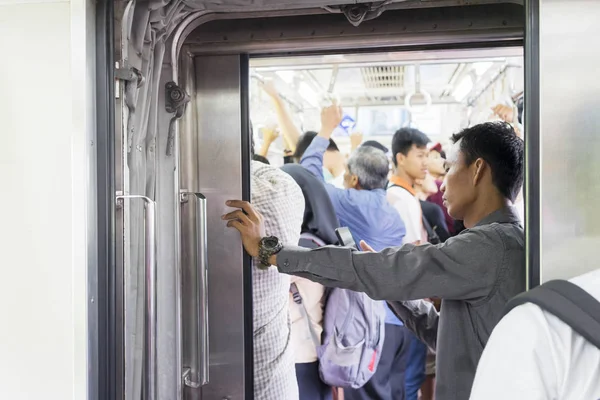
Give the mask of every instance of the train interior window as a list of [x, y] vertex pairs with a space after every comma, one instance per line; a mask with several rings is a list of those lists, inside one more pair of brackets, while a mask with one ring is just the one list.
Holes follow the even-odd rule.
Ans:
[[[284, 162], [283, 153], [287, 146], [284, 137], [277, 133], [277, 116], [269, 92], [275, 89], [301, 132], [319, 130], [321, 106], [335, 99], [343, 108], [343, 120], [332, 136], [341, 152], [348, 156], [352, 148], [353, 136], [361, 136], [355, 140], [376, 140], [390, 149], [393, 132], [402, 127], [414, 127], [427, 134], [433, 143], [440, 143], [443, 148], [449, 144], [451, 135], [463, 128], [482, 122], [503, 119], [512, 124], [522, 134], [517, 114], [501, 110], [519, 110], [518, 105], [523, 96], [524, 82], [523, 49], [518, 46], [492, 49], [451, 50], [404, 52], [383, 52], [367, 54], [335, 54], [295, 57], [251, 58], [250, 63], [251, 84], [250, 89], [251, 120], [254, 128], [254, 140], [257, 148], [263, 148], [264, 139], [275, 138], [269, 146], [266, 156], [272, 165], [280, 165]], [[270, 89], [264, 88], [267, 81]]]

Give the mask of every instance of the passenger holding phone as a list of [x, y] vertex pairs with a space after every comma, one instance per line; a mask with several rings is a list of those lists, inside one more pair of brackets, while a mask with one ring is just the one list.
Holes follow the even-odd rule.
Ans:
[[[374, 252], [358, 252], [347, 248], [331, 247], [311, 251], [278, 245], [275, 238], [265, 238], [262, 218], [248, 202], [228, 201], [229, 206], [243, 209], [248, 215], [238, 210], [223, 216], [230, 226], [239, 230], [246, 251], [252, 256], [265, 258], [265, 262], [277, 265], [280, 272], [304, 277], [328, 286], [339, 287], [367, 293], [371, 298], [387, 300], [409, 328], [436, 351], [436, 400], [463, 400], [469, 398], [477, 365], [491, 332], [502, 316], [507, 300], [524, 291], [526, 277], [524, 235], [519, 219], [512, 205], [523, 183], [524, 146], [511, 127], [504, 123], [485, 123], [464, 130], [453, 136], [454, 145], [448, 154], [446, 175], [441, 188], [450, 216], [465, 222], [466, 230], [442, 244], [408, 245], [383, 249], [372, 246]], [[442, 298], [443, 313], [438, 314], [433, 305], [417, 299]], [[361, 243], [364, 250], [369, 247]]]

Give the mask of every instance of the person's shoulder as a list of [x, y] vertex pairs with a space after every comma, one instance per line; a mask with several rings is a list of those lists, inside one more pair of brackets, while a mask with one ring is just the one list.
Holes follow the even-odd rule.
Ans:
[[386, 195], [388, 199], [392, 204], [397, 203], [405, 203], [412, 204], [410, 203], [418, 204], [418, 199], [414, 196], [407, 190], [401, 187], [397, 186], [391, 186], [387, 188]]
[[443, 216], [443, 211], [442, 207], [435, 203], [428, 200], [424, 201], [420, 201], [420, 203], [423, 210], [425, 212], [426, 210], [432, 213], [437, 214], [442, 214]]
[[282, 186], [299, 187], [292, 177], [281, 169], [274, 166], [254, 161], [252, 161], [252, 172], [251, 177], [253, 181], [259, 181], [274, 186]]
[[576, 277], [571, 279], [570, 278], [570, 282], [575, 284], [582, 288], [599, 301], [600, 301], [600, 268], [592, 271]]
[[537, 305], [530, 303], [525, 303], [514, 308], [501, 319], [495, 329], [502, 330], [510, 330], [517, 326], [523, 331], [529, 332], [534, 338], [538, 332], [546, 331], [549, 324], [546, 313]]
[[476, 226], [465, 230], [456, 236], [469, 235], [476, 235], [487, 238], [489, 240], [497, 241], [501, 243], [503, 248], [508, 249], [524, 249], [524, 231], [522, 227], [517, 224], [511, 223], [505, 223], [493, 222], [493, 223]]
[[477, 226], [467, 229], [455, 236], [451, 237], [443, 243], [436, 246], [443, 248], [451, 248], [456, 249], [471, 250], [479, 252], [483, 249], [488, 254], [489, 258], [493, 258], [500, 253], [506, 250], [504, 235], [496, 230], [492, 225], [485, 225], [481, 226]]
[[286, 201], [294, 203], [299, 206], [304, 206], [304, 197], [301, 189], [294, 179], [290, 175], [278, 168], [273, 166], [264, 164], [257, 162], [252, 162], [251, 186], [252, 202], [254, 203], [262, 201], [277, 202]]

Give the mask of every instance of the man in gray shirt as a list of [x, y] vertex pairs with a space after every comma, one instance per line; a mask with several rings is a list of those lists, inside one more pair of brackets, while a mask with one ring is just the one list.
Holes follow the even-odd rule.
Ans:
[[[509, 299], [525, 290], [525, 263], [524, 234], [517, 215], [511, 206], [523, 183], [523, 143], [508, 124], [501, 123], [486, 123], [469, 128], [453, 136], [454, 145], [448, 154], [447, 173], [441, 189], [444, 193], [444, 203], [453, 218], [463, 220], [467, 230], [439, 245], [406, 245], [373, 253], [365, 242], [360, 243], [365, 252], [354, 251], [348, 248], [328, 247], [312, 250], [283, 246], [273, 237], [265, 237], [262, 216], [247, 202], [231, 201], [226, 204], [241, 209], [223, 216], [229, 226], [239, 230], [247, 252], [267, 264], [277, 265], [280, 272], [304, 277], [322, 284], [366, 292], [371, 298], [387, 300], [404, 323], [437, 352], [436, 400], [468, 400], [479, 359], [493, 328], [500, 320], [504, 306]], [[431, 305], [419, 299], [442, 298], [442, 312], [438, 314]]]

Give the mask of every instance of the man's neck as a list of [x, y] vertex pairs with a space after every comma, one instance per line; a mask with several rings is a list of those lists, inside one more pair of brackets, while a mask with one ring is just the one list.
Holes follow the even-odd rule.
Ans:
[[394, 175], [408, 183], [412, 188], [414, 185], [414, 179], [407, 174], [404, 170], [400, 168], [396, 168]]
[[444, 175], [440, 174], [438, 174], [434, 173], [430, 171], [429, 172], [433, 177], [436, 180], [440, 180], [440, 181], [444, 179]]
[[512, 204], [509, 200], [497, 195], [486, 196], [486, 198], [480, 199], [472, 206], [469, 213], [465, 217], [463, 221], [466, 228], [472, 228], [487, 216], [498, 210], [511, 206]]

